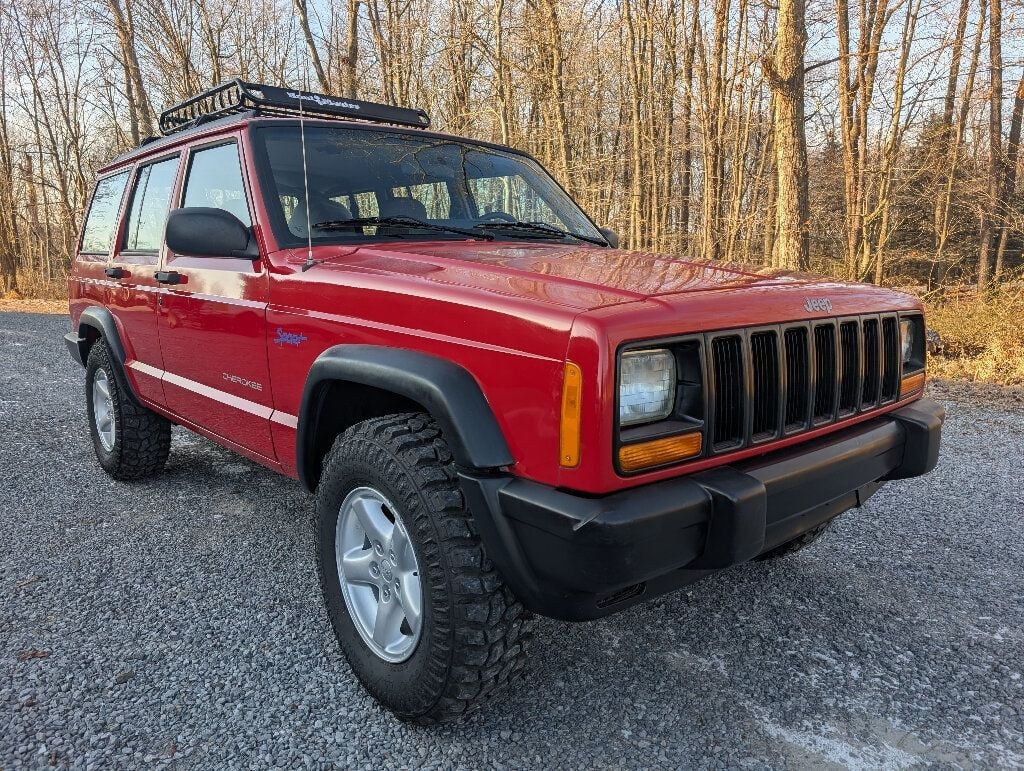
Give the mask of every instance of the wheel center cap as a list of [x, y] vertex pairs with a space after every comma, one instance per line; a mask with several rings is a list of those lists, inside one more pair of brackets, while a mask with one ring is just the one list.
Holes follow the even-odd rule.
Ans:
[[393, 578], [393, 566], [389, 560], [383, 560], [381, 564], [381, 570], [382, 574], [386, 581], [390, 582]]

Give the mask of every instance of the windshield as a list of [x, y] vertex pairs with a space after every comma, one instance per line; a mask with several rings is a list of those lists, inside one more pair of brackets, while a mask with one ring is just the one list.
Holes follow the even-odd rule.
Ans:
[[[518, 154], [446, 138], [356, 128], [305, 126], [306, 163], [308, 171], [308, 219], [299, 126], [258, 127], [254, 133], [262, 167], [261, 178], [273, 228], [282, 246], [304, 246], [311, 230], [313, 244], [336, 244], [409, 238], [466, 239], [467, 234], [436, 227], [445, 226], [497, 239], [574, 241], [572, 236], [604, 243], [603, 237], [586, 215], [535, 161]], [[393, 221], [339, 226], [343, 221], [369, 218], [399, 218]], [[413, 220], [430, 223], [433, 229], [419, 228]], [[523, 227], [522, 223], [534, 223], [540, 227]]]

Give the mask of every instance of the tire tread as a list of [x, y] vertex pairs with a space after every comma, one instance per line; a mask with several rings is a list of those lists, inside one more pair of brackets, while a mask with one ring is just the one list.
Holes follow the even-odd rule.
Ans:
[[[435, 420], [425, 413], [405, 413], [370, 419], [350, 428], [338, 437], [324, 461], [324, 479], [337, 472], [352, 452], [382, 462], [387, 479], [411, 478], [413, 489], [406, 491], [403, 512], [413, 517], [413, 525], [423, 541], [437, 548], [429, 550], [442, 562], [448, 585], [450, 615], [443, 613], [434, 616], [438, 631], [434, 665], [426, 668], [433, 682], [423, 684], [426, 691], [437, 695], [431, 706], [414, 714], [399, 713], [400, 718], [419, 725], [430, 725], [456, 718], [487, 701], [523, 673], [531, 630], [526, 610], [506, 586], [487, 556], [460, 489], [453, 457]], [[415, 506], [416, 495], [428, 506]], [[321, 548], [316, 549], [320, 575]], [[424, 580], [424, 592], [433, 591]], [[421, 577], [427, 568], [421, 565]]]

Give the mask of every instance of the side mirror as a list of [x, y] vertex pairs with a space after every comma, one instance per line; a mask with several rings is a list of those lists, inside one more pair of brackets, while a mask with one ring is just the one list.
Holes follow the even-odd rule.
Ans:
[[618, 248], [620, 243], [617, 233], [613, 229], [603, 227], [598, 229], [611, 248]]
[[259, 258], [259, 251], [251, 231], [234, 215], [222, 209], [205, 207], [187, 207], [170, 211], [165, 232], [165, 242], [168, 249], [177, 254], [199, 257], [228, 257], [254, 260]]

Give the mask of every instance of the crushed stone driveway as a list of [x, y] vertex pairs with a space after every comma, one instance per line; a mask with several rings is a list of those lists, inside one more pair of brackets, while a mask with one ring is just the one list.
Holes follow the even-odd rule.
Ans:
[[1004, 767], [1024, 765], [1024, 403], [995, 391], [935, 389], [949, 410], [941, 466], [927, 478], [890, 483], [862, 509], [849, 512], [814, 546], [781, 562], [744, 565], [614, 617], [582, 626], [540, 621], [526, 679], [463, 723], [427, 730], [397, 723], [362, 691], [336, 646], [319, 595], [313, 562], [309, 498], [297, 484], [178, 429], [166, 473], [145, 482], [124, 485], [105, 476], [94, 461], [85, 421], [82, 370], [69, 360], [62, 340], [67, 317], [0, 313], [0, 678], [0, 768], [333, 768], [460, 767], [557, 768]]

